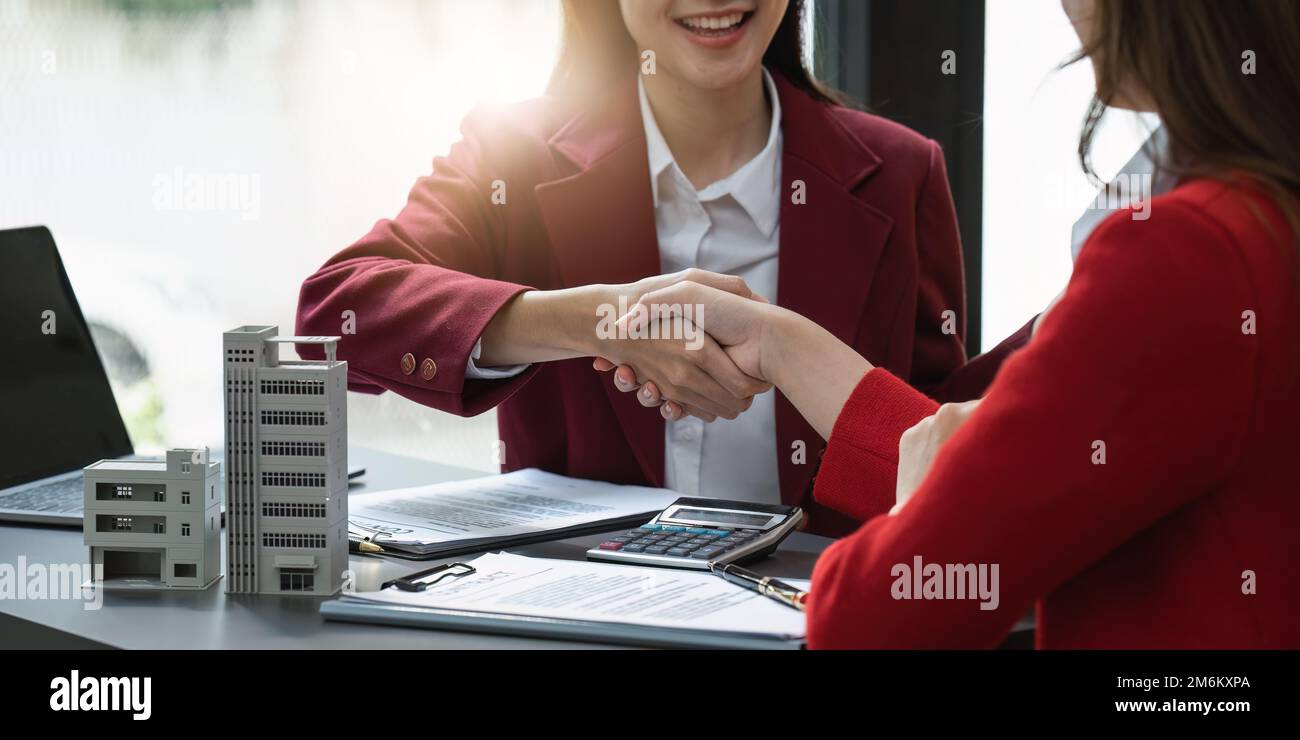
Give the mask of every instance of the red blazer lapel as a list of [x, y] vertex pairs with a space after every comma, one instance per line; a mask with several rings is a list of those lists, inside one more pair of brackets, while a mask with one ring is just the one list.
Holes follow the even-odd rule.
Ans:
[[[630, 76], [597, 106], [578, 115], [554, 135], [549, 143], [571, 172], [563, 178], [536, 186], [535, 194], [564, 286], [631, 282], [661, 272], [645, 137], [637, 97], [636, 76]], [[640, 405], [633, 394], [619, 392], [607, 378], [599, 378], [646, 479], [656, 486], [664, 483], [664, 421], [658, 414]]]
[[[894, 225], [891, 217], [854, 195], [854, 189], [880, 167], [881, 159], [833, 117], [833, 111], [777, 76], [783, 114], [784, 154], [782, 168], [783, 185], [777, 303], [812, 319], [846, 343], [854, 345], [877, 262]], [[823, 441], [782, 394], [776, 398], [777, 449], [783, 502], [797, 504], [803, 501]], [[800, 441], [807, 457], [801, 465], [792, 458]], [[803, 203], [794, 202], [797, 191], [802, 190]]]

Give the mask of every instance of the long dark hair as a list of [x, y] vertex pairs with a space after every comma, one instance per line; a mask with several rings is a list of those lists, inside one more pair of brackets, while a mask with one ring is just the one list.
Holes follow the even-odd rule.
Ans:
[[[1296, 122], [1300, 120], [1300, 2], [1287, 0], [1096, 0], [1091, 35], [1074, 61], [1090, 57], [1096, 69], [1097, 93], [1086, 115], [1078, 149], [1081, 166], [1095, 179], [1090, 153], [1096, 131], [1109, 106], [1126, 87], [1146, 93], [1164, 123], [1169, 141], [1169, 161], [1160, 163], [1177, 176], [1224, 179], [1234, 172], [1246, 173], [1277, 201], [1290, 222], [1295, 240], [1300, 241], [1300, 137], [1296, 136]], [[1246, 74], [1253, 60], [1254, 74]]]
[[[546, 89], [549, 94], [577, 101], [598, 94], [638, 64], [639, 56], [634, 40], [627, 31], [617, 0], [562, 0], [564, 18], [561, 52]], [[840, 94], [820, 82], [806, 65], [803, 53], [805, 34], [811, 34], [811, 29], [805, 28], [805, 0], [791, 0], [763, 59], [764, 65], [788, 79], [791, 83], [817, 100], [832, 105], [843, 104]]]

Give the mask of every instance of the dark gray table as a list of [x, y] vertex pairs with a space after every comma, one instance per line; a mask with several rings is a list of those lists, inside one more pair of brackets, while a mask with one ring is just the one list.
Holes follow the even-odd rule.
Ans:
[[[356, 624], [325, 622], [317, 611], [323, 598], [225, 594], [223, 580], [203, 591], [105, 591], [102, 609], [87, 612], [79, 600], [0, 600], [0, 648], [252, 649], [335, 648], [397, 649], [430, 648], [475, 649], [545, 649], [605, 646], [592, 644]], [[80, 530], [0, 523], [0, 563], [17, 564], [20, 555], [30, 563], [84, 563], [87, 557]], [[352, 449], [352, 462], [367, 467], [364, 483], [352, 487], [351, 494], [479, 476], [480, 472], [362, 449]], [[831, 539], [795, 532], [774, 556], [752, 566], [764, 574], [799, 578], [809, 578], [814, 561]], [[420, 562], [353, 554], [350, 559], [358, 590], [375, 590], [383, 581], [431, 566], [437, 561]], [[598, 535], [522, 547], [511, 551], [524, 555], [581, 560], [589, 547], [603, 539]]]

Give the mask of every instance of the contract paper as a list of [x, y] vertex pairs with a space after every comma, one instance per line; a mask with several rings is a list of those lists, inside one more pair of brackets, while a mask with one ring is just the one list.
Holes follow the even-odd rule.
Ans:
[[349, 598], [398, 606], [524, 617], [681, 629], [802, 640], [806, 631], [803, 613], [726, 581], [710, 573], [590, 562], [533, 558], [493, 552], [473, 559], [474, 573], [437, 582], [425, 591], [411, 592], [390, 588], [383, 591], [351, 594]]
[[373, 534], [376, 543], [395, 542], [416, 546], [471, 540], [493, 540], [567, 529], [644, 514], [647, 520], [673, 503], [681, 495], [665, 489], [620, 485], [566, 477], [531, 468], [506, 474], [354, 496], [349, 498], [349, 522], [354, 531]]

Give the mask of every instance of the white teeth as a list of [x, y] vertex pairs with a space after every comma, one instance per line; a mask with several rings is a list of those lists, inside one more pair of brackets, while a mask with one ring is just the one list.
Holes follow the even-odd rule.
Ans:
[[726, 30], [739, 24], [744, 19], [744, 13], [734, 13], [726, 16], [716, 17], [693, 17], [683, 18], [678, 21], [682, 24], [693, 29], [710, 30]]

